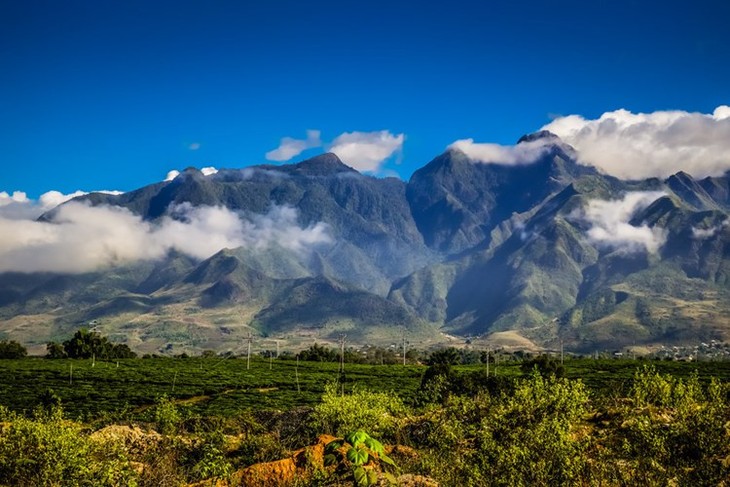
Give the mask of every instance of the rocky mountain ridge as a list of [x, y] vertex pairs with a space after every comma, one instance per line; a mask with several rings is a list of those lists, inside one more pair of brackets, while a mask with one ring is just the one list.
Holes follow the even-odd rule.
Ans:
[[[217, 207], [257, 222], [277, 208], [293, 218], [292, 230], [318, 228], [325, 236], [314, 243], [293, 247], [284, 239], [222, 250], [203, 260], [173, 249], [158, 260], [138, 260], [79, 274], [0, 273], [0, 334], [34, 345], [65, 336], [91, 320], [114, 339], [146, 352], [235, 348], [246, 334], [286, 339], [294, 343], [331, 339], [345, 332], [355, 342], [388, 342], [406, 333], [425, 344], [450, 335], [499, 343], [506, 335], [535, 347], [553, 347], [560, 342], [576, 351], [728, 339], [730, 335], [730, 174], [697, 180], [682, 171], [664, 180], [622, 181], [580, 164], [575, 150], [550, 133], [538, 133], [523, 137], [519, 142], [545, 145], [536, 159], [511, 165], [472, 161], [464, 152], [451, 148], [414, 173], [409, 181], [365, 176], [343, 164], [334, 154], [325, 154], [296, 164], [223, 170], [208, 176], [191, 167], [173, 179], [119, 195], [91, 194], [73, 200], [89, 205], [123, 207], [153, 226], [163, 219], [186, 219], [176, 208]], [[58, 208], [40, 217], [52, 225]]]

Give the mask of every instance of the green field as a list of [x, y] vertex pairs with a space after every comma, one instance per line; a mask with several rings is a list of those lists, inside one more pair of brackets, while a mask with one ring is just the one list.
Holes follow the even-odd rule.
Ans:
[[[97, 361], [92, 368], [92, 360], [53, 360], [34, 358], [0, 361], [0, 404], [19, 412], [28, 412], [37, 406], [49, 388], [61, 399], [64, 408], [71, 417], [90, 418], [102, 413], [117, 413], [125, 411], [135, 417], [162, 395], [174, 398], [195, 414], [228, 416], [244, 410], [289, 409], [318, 403], [327, 383], [339, 379], [338, 363], [273, 360], [253, 357], [248, 371], [245, 359], [160, 358], [111, 361]], [[660, 372], [685, 377], [696, 372], [702, 380], [713, 376], [723, 381], [730, 381], [730, 362], [700, 362], [694, 363], [655, 361], [574, 359], [565, 361], [567, 378], [581, 379], [595, 395], [623, 393], [628, 390], [636, 369], [650, 363]], [[345, 364], [345, 391], [357, 388], [396, 393], [407, 402], [414, 396], [426, 367], [419, 365], [375, 365]], [[491, 366], [490, 375], [509, 376], [523, 375], [518, 361]], [[455, 366], [457, 372], [484, 370], [485, 365]]]
[[[339, 363], [302, 362], [279, 360], [270, 361], [258, 358], [251, 360], [249, 371], [245, 359], [129, 359], [111, 362], [96, 362], [92, 368], [92, 360], [63, 360], [29, 359], [0, 361], [0, 404], [17, 411], [30, 411], [38, 404], [43, 394], [50, 389], [61, 398], [64, 408], [71, 417], [92, 416], [97, 413], [122, 411], [126, 408], [134, 413], [151, 404], [160, 396], [174, 397], [190, 407], [193, 412], [203, 415], [230, 415], [242, 410], [280, 409], [285, 410], [298, 406], [317, 404], [326, 384], [339, 378]], [[418, 386], [424, 368], [419, 366], [377, 366], [346, 364], [345, 377], [346, 390], [359, 387], [382, 391], [395, 391], [406, 398], [412, 395]]]

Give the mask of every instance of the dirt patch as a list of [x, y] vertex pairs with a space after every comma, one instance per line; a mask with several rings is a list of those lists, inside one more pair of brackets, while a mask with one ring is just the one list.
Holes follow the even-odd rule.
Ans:
[[123, 444], [127, 452], [135, 456], [141, 456], [157, 447], [162, 439], [160, 434], [151, 430], [144, 430], [137, 426], [111, 425], [96, 431], [89, 436], [91, 440], [103, 444], [117, 442]]
[[534, 352], [542, 351], [542, 348], [516, 331], [504, 331], [502, 332], [496, 332], [491, 334], [486, 337], [486, 341], [493, 347], [499, 348], [503, 348], [508, 351], [515, 350], [522, 350]]

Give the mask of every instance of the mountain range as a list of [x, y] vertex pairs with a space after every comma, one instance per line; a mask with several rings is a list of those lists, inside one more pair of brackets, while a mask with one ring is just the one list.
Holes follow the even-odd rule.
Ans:
[[[94, 326], [114, 340], [142, 352], [175, 353], [205, 349], [236, 350], [250, 332], [265, 344], [281, 339], [293, 346], [335, 339], [344, 333], [354, 343], [392, 343], [405, 334], [415, 344], [425, 345], [453, 340], [536, 349], [559, 347], [582, 352], [638, 346], [682, 345], [730, 338], [730, 174], [697, 180], [682, 171], [666, 179], [619, 180], [580, 163], [579, 153], [548, 131], [522, 137], [516, 147], [538, 147], [534, 157], [508, 164], [474, 160], [458, 149], [451, 148], [414, 173], [409, 181], [362, 175], [329, 153], [295, 164], [226, 169], [207, 175], [190, 167], [173, 179], [121, 194], [93, 193], [75, 198], [39, 217], [46, 225], [63, 225], [71, 208], [114, 208], [154, 233], [156, 240], [197, 220], [200, 209], [209, 209], [219, 219], [205, 220], [206, 231], [139, 259], [118, 255], [93, 269], [0, 273], [0, 338], [11, 338], [41, 350], [47, 341], [65, 339], [81, 326]], [[216, 227], [235, 214], [236, 242], [206, 254], [197, 247], [216, 248]]]

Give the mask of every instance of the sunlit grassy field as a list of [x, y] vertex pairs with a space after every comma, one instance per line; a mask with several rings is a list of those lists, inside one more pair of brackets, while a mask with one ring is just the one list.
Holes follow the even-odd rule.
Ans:
[[[197, 414], [229, 416], [243, 410], [290, 409], [298, 406], [315, 405], [319, 400], [326, 384], [340, 378], [339, 363], [310, 362], [252, 357], [249, 370], [245, 358], [186, 358], [131, 359], [116, 361], [26, 359], [0, 361], [0, 404], [19, 412], [30, 412], [50, 390], [61, 399], [64, 408], [71, 417], [91, 418], [99, 414], [125, 411], [133, 416], [140, 413], [162, 395], [174, 398]], [[713, 376], [725, 381], [730, 380], [730, 362], [702, 362], [692, 363], [660, 361], [571, 359], [564, 362], [567, 378], [582, 379], [595, 395], [623, 393], [627, 390], [637, 369], [650, 362], [660, 372], [685, 377], [696, 372], [702, 380]], [[344, 386], [346, 391], [358, 388], [395, 393], [407, 401], [413, 398], [426, 367], [422, 365], [377, 365], [345, 364]], [[524, 374], [519, 361], [490, 365], [490, 375], [517, 376]], [[485, 364], [454, 367], [457, 372], [485, 370]]]

